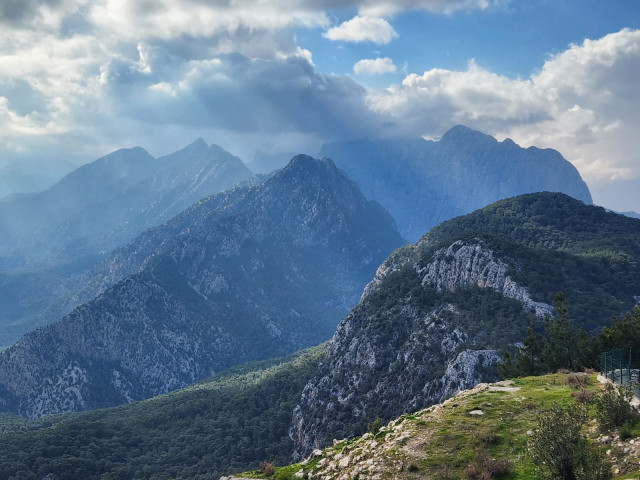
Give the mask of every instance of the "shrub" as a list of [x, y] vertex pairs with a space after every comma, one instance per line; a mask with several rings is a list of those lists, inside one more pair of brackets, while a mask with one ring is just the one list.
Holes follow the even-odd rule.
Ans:
[[367, 431], [375, 436], [380, 430], [382, 422], [382, 420], [380, 417], [376, 417], [373, 421], [367, 424]]
[[259, 467], [260, 471], [266, 476], [269, 477], [274, 475], [275, 471], [274, 464], [270, 462], [260, 462]]
[[589, 444], [588, 440], [581, 435], [581, 429], [587, 418], [586, 408], [580, 404], [568, 411], [554, 404], [549, 410], [542, 412], [538, 415], [538, 425], [529, 440], [529, 452], [538, 471], [538, 478], [589, 480], [609, 480], [611, 476], [611, 469], [606, 457], [600, 450]]
[[585, 388], [589, 383], [589, 378], [586, 374], [578, 373], [572, 373], [567, 376], [566, 381], [567, 385], [574, 389]]
[[632, 432], [634, 424], [633, 423], [630, 419], [627, 419], [622, 425], [618, 427], [618, 430], [619, 436], [621, 440], [625, 440], [630, 438], [633, 436]]
[[606, 383], [604, 391], [599, 396], [596, 404], [597, 408], [596, 414], [599, 426], [601, 430], [605, 430], [615, 428], [622, 426], [625, 422], [634, 420], [636, 416], [635, 411], [630, 403], [633, 397], [633, 391], [631, 388], [622, 386], [616, 387], [610, 383]]
[[486, 450], [481, 450], [476, 456], [471, 464], [464, 471], [465, 478], [469, 480], [487, 480], [501, 478], [510, 474], [513, 468], [512, 463], [507, 459], [492, 459]]
[[582, 404], [586, 404], [590, 403], [593, 399], [594, 394], [582, 388], [582, 389], [578, 391], [571, 394], [575, 401]]

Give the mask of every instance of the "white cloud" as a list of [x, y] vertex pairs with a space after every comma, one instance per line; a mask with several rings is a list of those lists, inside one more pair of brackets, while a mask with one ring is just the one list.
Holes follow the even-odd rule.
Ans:
[[384, 58], [368, 59], [363, 59], [357, 62], [353, 67], [354, 74], [383, 74], [396, 72], [396, 67], [391, 58], [385, 57]]
[[385, 20], [381, 18], [365, 16], [357, 16], [344, 22], [340, 25], [332, 28], [322, 35], [333, 41], [358, 42], [371, 42], [379, 44], [385, 44], [398, 37], [398, 35], [390, 24]]
[[294, 25], [307, 27], [328, 26], [329, 22], [326, 12], [331, 9], [357, 9], [363, 17], [386, 17], [405, 10], [426, 10], [438, 13], [449, 14], [459, 10], [485, 9], [490, 6], [507, 3], [511, 0], [328, 0], [322, 3], [315, 0], [274, 0], [267, 2], [256, 2], [252, 0], [213, 0], [206, 2], [199, 0], [3, 0], [0, 4], [0, 22], [6, 30], [23, 28], [56, 30], [60, 27], [75, 29], [81, 24], [87, 22], [120, 37], [136, 41], [147, 38], [177, 38], [184, 35], [203, 37], [240, 29], [279, 29]]
[[635, 200], [640, 208], [640, 170], [638, 137], [636, 132], [640, 130], [640, 82], [640, 30], [624, 30], [596, 40], [588, 40], [550, 58], [539, 72], [526, 79], [512, 79], [487, 71], [471, 60], [466, 71], [432, 69], [420, 75], [410, 73], [400, 85], [369, 93], [368, 104], [375, 113], [388, 116], [400, 134], [438, 136], [448, 126], [459, 123], [474, 127], [501, 138], [510, 137], [520, 144], [555, 148], [574, 164], [594, 191], [595, 200], [608, 205], [617, 204], [615, 187], [606, 190], [618, 180], [636, 180], [639, 184]]

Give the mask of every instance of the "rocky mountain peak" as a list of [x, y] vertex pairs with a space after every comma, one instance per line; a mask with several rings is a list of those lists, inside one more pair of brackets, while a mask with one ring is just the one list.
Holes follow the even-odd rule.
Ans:
[[474, 211], [498, 200], [526, 193], [546, 191], [566, 193], [586, 203], [592, 203], [591, 194], [576, 169], [554, 149], [522, 148], [509, 139], [499, 143], [495, 138], [462, 125], [457, 125], [444, 134], [439, 142], [399, 139], [389, 140], [365, 140], [324, 144], [320, 155], [332, 158], [338, 167], [357, 183], [367, 198], [376, 200], [392, 214], [403, 236], [413, 242], [432, 227], [448, 219]]
[[461, 144], [471, 144], [485, 146], [489, 146], [498, 143], [495, 138], [463, 125], [456, 125], [449, 130], [441, 137], [440, 142], [442, 145]]
[[[55, 192], [67, 189], [86, 188], [88, 182], [97, 179], [101, 182], [112, 181], [123, 178], [125, 178], [129, 181], [139, 179], [145, 176], [155, 160], [144, 148], [140, 147], [119, 149], [90, 163], [82, 166], [67, 175], [59, 182], [49, 189]], [[41, 194], [36, 194], [33, 196], [45, 194], [46, 191]]]
[[190, 144], [181, 149], [174, 153], [174, 155], [182, 156], [185, 155], [203, 154], [210, 148], [205, 141], [200, 136]]
[[336, 173], [337, 168], [332, 160], [328, 158], [317, 159], [311, 156], [304, 154], [300, 154], [293, 157], [283, 171], [285, 171], [291, 174], [307, 174], [316, 175], [329, 172]]

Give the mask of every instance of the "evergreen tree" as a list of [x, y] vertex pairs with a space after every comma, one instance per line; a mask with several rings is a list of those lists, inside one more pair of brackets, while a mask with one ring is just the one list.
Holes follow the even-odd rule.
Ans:
[[615, 348], [630, 347], [633, 352], [640, 353], [640, 306], [635, 306], [634, 310], [628, 313], [621, 318], [613, 318], [611, 327], [605, 328], [601, 331], [598, 337], [598, 348], [602, 352]]
[[554, 318], [548, 317], [545, 320], [546, 331], [548, 338], [543, 354], [545, 369], [548, 371], [555, 371], [559, 369], [566, 368], [570, 370], [575, 370], [580, 366], [579, 357], [579, 346], [585, 342], [586, 333], [573, 325], [569, 318], [567, 300], [561, 292], [555, 295], [554, 302]]
[[503, 379], [507, 379], [512, 378], [519, 376], [518, 372], [512, 358], [511, 353], [507, 350], [502, 351], [502, 360], [498, 363], [497, 368], [499, 376]]
[[546, 346], [546, 340], [541, 334], [537, 332], [535, 326], [536, 320], [535, 316], [531, 316], [530, 321], [523, 343], [522, 347], [518, 349], [516, 356], [515, 366], [518, 376], [530, 376], [542, 374], [543, 369], [542, 358], [541, 358]]

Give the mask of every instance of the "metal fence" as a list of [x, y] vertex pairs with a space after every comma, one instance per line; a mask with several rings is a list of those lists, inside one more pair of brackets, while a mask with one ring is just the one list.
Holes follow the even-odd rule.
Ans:
[[631, 385], [633, 389], [635, 398], [640, 398], [640, 385], [639, 381], [640, 373], [640, 356], [630, 348], [619, 348], [610, 350], [601, 354], [601, 374], [616, 384], [628, 386]]

